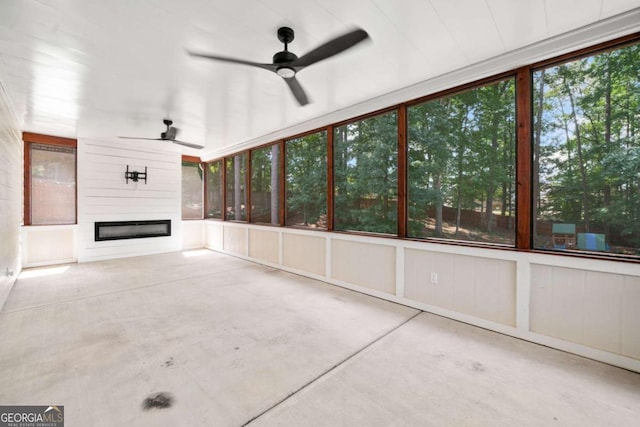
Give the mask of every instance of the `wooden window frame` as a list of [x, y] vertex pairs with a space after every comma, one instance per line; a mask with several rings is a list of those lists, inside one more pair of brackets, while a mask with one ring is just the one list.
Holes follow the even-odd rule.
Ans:
[[[327, 229], [322, 231], [360, 235], [379, 235], [375, 233], [347, 231], [335, 231], [334, 226], [335, 205], [334, 194], [334, 131], [337, 127], [363, 120], [393, 111], [397, 111], [398, 121], [398, 225], [397, 235], [379, 234], [385, 238], [397, 238], [450, 245], [476, 247], [491, 249], [543, 253], [553, 255], [612, 260], [626, 262], [640, 263], [640, 257], [623, 257], [613, 254], [595, 254], [580, 252], [572, 253], [545, 251], [533, 247], [533, 177], [532, 98], [532, 77], [534, 71], [640, 42], [640, 32], [638, 32], [565, 54], [450, 88], [321, 127], [290, 136], [284, 139], [269, 143], [223, 157], [223, 204], [226, 210], [226, 159], [244, 153], [248, 155], [246, 177], [250, 181], [251, 176], [250, 151], [274, 144], [281, 144], [281, 159], [280, 226], [285, 226], [286, 188], [285, 166], [286, 162], [286, 141], [322, 131], [326, 131], [327, 139]], [[407, 107], [481, 87], [508, 78], [515, 79], [516, 126], [515, 173], [516, 220], [515, 245], [504, 245], [424, 238], [416, 239], [407, 237], [408, 217], [408, 163]], [[250, 183], [247, 187], [247, 202], [250, 206]], [[251, 223], [249, 214], [246, 222]]]
[[74, 224], [78, 224], [78, 192], [77, 143], [77, 139], [66, 138], [29, 132], [23, 132], [22, 137], [24, 144], [24, 156], [23, 171], [24, 179], [23, 183], [24, 187], [23, 202], [23, 225], [28, 226], [47, 226], [56, 224], [41, 224], [33, 225], [32, 221], [31, 188], [32, 184], [31, 173], [31, 148], [32, 144], [37, 144], [53, 146], [58, 146], [76, 149], [75, 158], [75, 176], [76, 180], [75, 197], [75, 213]]
[[[251, 223], [250, 194], [251, 189], [250, 185], [251, 165], [251, 149], [245, 150], [223, 157], [223, 220], [226, 221], [240, 223]], [[239, 155], [245, 155], [246, 157], [244, 182], [245, 186], [245, 197], [246, 201], [245, 210], [245, 219], [228, 219], [226, 210], [227, 200], [227, 161]]]
[[[284, 140], [279, 140], [279, 141], [263, 144], [259, 146], [253, 147], [247, 151], [248, 158], [252, 158], [254, 151], [257, 151], [272, 147], [277, 145], [279, 150], [278, 167], [278, 171], [279, 175], [278, 180], [278, 188], [279, 192], [278, 205], [278, 224], [259, 222], [254, 222], [253, 220], [249, 220], [250, 216], [247, 217], [247, 222], [250, 223], [263, 226], [271, 226], [280, 227], [284, 226], [284, 200], [283, 193], [285, 185], [284, 176]], [[253, 171], [251, 167], [250, 168], [251, 162], [250, 160], [247, 169], [249, 175], [247, 178], [249, 191], [251, 191], [251, 185], [253, 176]], [[247, 200], [248, 210], [252, 210], [253, 204], [251, 200], [251, 192], [247, 193]]]
[[[202, 220], [205, 218], [206, 208], [206, 165], [201, 159], [201, 158], [196, 156], [182, 155], [181, 158], [181, 162], [193, 163], [199, 165], [202, 169], [202, 205], [203, 205], [201, 218], [190, 218], [188, 219], [182, 218], [182, 213], [181, 215], [181, 221], [193, 221]], [[181, 212], [182, 212], [182, 205], [181, 206]], [[180, 203], [182, 204], [182, 199]]]
[[[224, 167], [225, 163], [224, 158], [217, 158], [203, 163], [205, 169], [204, 180], [204, 219], [209, 220], [220, 221], [224, 221], [225, 192], [224, 190], [225, 180], [225, 169]], [[221, 162], [220, 171], [221, 175], [220, 180], [223, 187], [221, 190], [221, 218], [211, 218], [207, 216], [210, 207], [208, 202], [209, 198], [208, 196], [209, 192], [208, 176], [209, 172], [209, 165], [218, 161]]]
[[[333, 182], [333, 177], [329, 159], [332, 155], [332, 135], [330, 138], [329, 129], [333, 130], [331, 126], [320, 128], [309, 131], [281, 140], [281, 148], [282, 152], [281, 161], [282, 168], [281, 179], [282, 190], [280, 194], [282, 195], [281, 200], [281, 226], [285, 227], [296, 228], [312, 231], [330, 231], [329, 226], [329, 218], [333, 216], [328, 214], [333, 202], [332, 197], [331, 187], [329, 184]], [[325, 132], [326, 136], [327, 170], [327, 192], [326, 196], [327, 228], [317, 228], [301, 226], [286, 226], [287, 195], [286, 162], [287, 143], [293, 140], [301, 138], [321, 132]]]
[[[406, 173], [406, 153], [401, 155], [401, 150], [406, 150], [406, 104], [398, 104], [381, 109], [346, 120], [331, 125], [330, 162], [328, 157], [329, 169], [331, 176], [329, 189], [331, 212], [329, 215], [328, 224], [331, 224], [331, 231], [338, 233], [344, 233], [353, 235], [382, 237], [387, 238], [398, 238], [402, 229], [406, 233], [407, 226], [406, 209], [407, 201], [400, 199], [401, 186], [406, 184], [407, 180]], [[372, 232], [355, 230], [335, 230], [335, 190], [334, 192], [335, 178], [334, 153], [335, 149], [334, 134], [335, 128], [351, 124], [387, 114], [392, 112], [396, 112], [397, 128], [397, 186], [396, 188], [398, 200], [397, 207], [396, 230], [396, 234]], [[404, 171], [401, 171], [401, 157], [404, 157]], [[402, 129], [400, 124], [403, 119], [405, 123]], [[404, 114], [400, 111], [405, 107]], [[405, 174], [404, 178], [401, 173]], [[404, 218], [400, 217], [404, 214]]]
[[[460, 240], [425, 237], [418, 237], [405, 235], [401, 237], [417, 241], [425, 241], [462, 246], [508, 249], [518, 248], [518, 236], [522, 233], [517, 226], [521, 225], [519, 221], [518, 200], [526, 201], [526, 195], [522, 193], [519, 197], [518, 190], [527, 190], [519, 185], [522, 181], [523, 186], [528, 185], [529, 178], [520, 180], [518, 172], [524, 176], [531, 176], [530, 167], [518, 167], [517, 160], [524, 157], [517, 154], [521, 143], [525, 149], [530, 145], [530, 137], [521, 139], [529, 128], [529, 120], [522, 120], [523, 132], [518, 134], [520, 130], [519, 111], [523, 117], [527, 113], [526, 109], [520, 107], [518, 103], [518, 69], [514, 72], [506, 72], [445, 90], [403, 104], [405, 108], [404, 133], [404, 138], [406, 154], [405, 163], [405, 179], [408, 180], [408, 169], [407, 165], [408, 159], [408, 108], [446, 97], [451, 97], [512, 79], [515, 85], [514, 99], [515, 103], [515, 157], [514, 161], [515, 171], [514, 182], [515, 186], [516, 208], [515, 212], [516, 220], [516, 227], [514, 231], [514, 244], [507, 244], [487, 242], [479, 243], [468, 240]], [[406, 210], [405, 227], [405, 234], [408, 229], [408, 204], [409, 200], [408, 187], [408, 181], [405, 181], [405, 192], [404, 205]], [[520, 238], [521, 243], [526, 244], [526, 239]]]

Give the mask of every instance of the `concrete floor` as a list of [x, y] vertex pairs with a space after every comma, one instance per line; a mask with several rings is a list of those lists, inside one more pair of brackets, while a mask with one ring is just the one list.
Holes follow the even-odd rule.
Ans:
[[[64, 405], [67, 426], [412, 426], [640, 426], [640, 375], [631, 372], [505, 336], [211, 251], [197, 251], [24, 270], [0, 314], [0, 404]], [[144, 400], [162, 392], [173, 399], [170, 408], [144, 410]]]

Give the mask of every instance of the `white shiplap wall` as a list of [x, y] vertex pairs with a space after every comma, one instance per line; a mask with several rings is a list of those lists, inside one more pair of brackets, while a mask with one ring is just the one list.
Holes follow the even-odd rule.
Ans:
[[[167, 142], [135, 140], [123, 142], [116, 140], [103, 141], [78, 139], [78, 261], [82, 262], [176, 251], [181, 249], [181, 154], [177, 147]], [[106, 241], [94, 241], [94, 223], [102, 221], [166, 220], [172, 220], [172, 233], [171, 237], [160, 237]], [[147, 182], [126, 182], [124, 176], [127, 165], [130, 171], [143, 171], [147, 167]]]
[[22, 218], [22, 197], [23, 191], [22, 187], [23, 163], [22, 159], [23, 145], [19, 128], [15, 116], [3, 87], [0, 84], [0, 309], [1, 309], [21, 268], [20, 255], [20, 229]]

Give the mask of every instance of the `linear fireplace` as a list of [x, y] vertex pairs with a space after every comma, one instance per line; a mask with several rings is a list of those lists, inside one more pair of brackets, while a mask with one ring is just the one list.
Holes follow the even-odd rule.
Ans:
[[171, 220], [147, 220], [145, 221], [124, 221], [102, 222], [95, 222], [95, 241], [116, 240], [167, 236], [171, 236]]

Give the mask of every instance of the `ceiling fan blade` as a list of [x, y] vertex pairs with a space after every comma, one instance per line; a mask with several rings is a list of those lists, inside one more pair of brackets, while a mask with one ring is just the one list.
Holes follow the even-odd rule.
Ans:
[[118, 138], [123, 139], [127, 139], [144, 140], [164, 140], [161, 138], [153, 138], [137, 137], [119, 136], [118, 137]]
[[187, 142], [176, 140], [171, 140], [173, 143], [188, 147], [196, 149], [201, 149], [205, 147], [198, 145]]
[[251, 66], [265, 69], [269, 71], [275, 72], [277, 67], [272, 64], [266, 64], [249, 61], [221, 56], [200, 53], [188, 51], [187, 52], [190, 56], [198, 57], [213, 60], [232, 63]]
[[307, 53], [291, 63], [292, 67], [305, 67], [340, 53], [368, 38], [369, 36], [367, 32], [361, 29], [356, 29], [325, 43], [313, 50]]
[[309, 102], [308, 98], [304, 90], [297, 79], [296, 80], [295, 76], [291, 78], [283, 78], [289, 87], [293, 94], [296, 99], [301, 106], [307, 105]]

